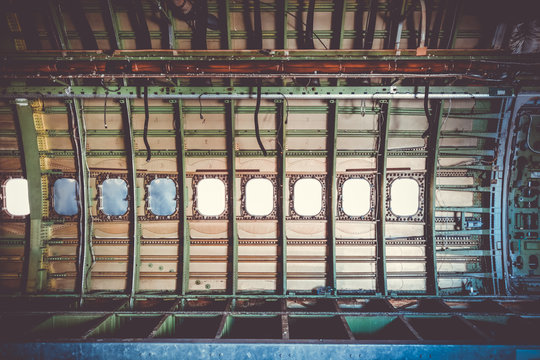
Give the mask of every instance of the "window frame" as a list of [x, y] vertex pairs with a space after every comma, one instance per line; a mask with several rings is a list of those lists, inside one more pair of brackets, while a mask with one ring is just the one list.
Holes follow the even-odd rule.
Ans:
[[[77, 175], [74, 173], [63, 173], [56, 175], [50, 175], [48, 179], [49, 185], [49, 192], [50, 196], [49, 205], [49, 211], [48, 218], [53, 220], [56, 219], [60, 219], [66, 221], [75, 221], [79, 219], [80, 211], [79, 207], [77, 214], [73, 215], [62, 215], [57, 213], [54, 206], [54, 185], [57, 180], [62, 179], [70, 179], [75, 180], [78, 185]], [[80, 201], [79, 194], [77, 194], [78, 201]]]
[[[375, 173], [366, 173], [364, 174], [337, 174], [337, 182], [338, 202], [337, 206], [338, 212], [337, 220], [362, 221], [374, 221], [375, 219], [376, 196], [375, 191]], [[349, 215], [344, 211], [343, 206], [343, 187], [346, 181], [350, 180], [353, 179], [361, 179], [367, 181], [370, 187], [370, 207], [368, 211], [365, 215], [359, 216], [353, 216]]]
[[[326, 218], [327, 201], [326, 178], [328, 176], [321, 174], [292, 174], [288, 176], [289, 182], [289, 216], [287, 216], [287, 219], [294, 220], [325, 220]], [[321, 191], [322, 195], [321, 202], [321, 209], [319, 213], [315, 215], [311, 216], [304, 216], [297, 213], [294, 208], [294, 188], [297, 181], [302, 179], [314, 179], [318, 180], [321, 184]]]
[[[248, 174], [246, 175], [241, 175], [241, 216], [238, 218], [249, 220], [277, 220], [277, 179], [275, 174]], [[273, 208], [270, 214], [262, 216], [252, 215], [247, 211], [246, 204], [246, 187], [248, 182], [254, 179], [264, 179], [268, 180], [272, 183], [273, 189], [273, 194], [272, 198], [273, 204]]]
[[[128, 174], [124, 173], [101, 173], [96, 177], [97, 197], [97, 220], [102, 221], [125, 221], [129, 220], [129, 217], [132, 210], [130, 207], [130, 185], [128, 179]], [[127, 188], [127, 194], [126, 201], [128, 202], [127, 206], [127, 210], [125, 214], [121, 215], [108, 215], [103, 212], [103, 189], [102, 191], [103, 182], [109, 179], [121, 179], [125, 181]]]
[[[193, 193], [192, 210], [192, 215], [189, 219], [198, 220], [229, 220], [229, 210], [230, 206], [229, 201], [229, 188], [228, 175], [224, 174], [206, 174], [202, 175], [196, 174], [192, 178], [192, 189]], [[224, 185], [225, 189], [225, 207], [224, 211], [220, 214], [216, 216], [210, 216], [204, 215], [199, 212], [197, 207], [198, 203], [197, 198], [197, 187], [199, 182], [205, 179], [217, 179], [222, 181]]]
[[[386, 221], [401, 222], [424, 222], [425, 192], [425, 172], [396, 172], [394, 173], [387, 173], [387, 178], [385, 198], [386, 214]], [[391, 188], [394, 181], [400, 179], [411, 179], [416, 181], [419, 187], [418, 202], [418, 209], [415, 214], [408, 216], [400, 216], [393, 213], [391, 207]]]
[[24, 177], [23, 173], [3, 173], [0, 177], [0, 184], [1, 188], [0, 195], [2, 207], [0, 213], [0, 219], [4, 221], [16, 221], [25, 220], [29, 218], [30, 214], [26, 215], [12, 215], [7, 209], [6, 185], [9, 180], [16, 179], [23, 179], [28, 181], [28, 179]]
[[[178, 175], [174, 174], [166, 174], [148, 173], [144, 175], [145, 203], [145, 213], [143, 216], [139, 216], [139, 220], [180, 220], [180, 205], [183, 200], [183, 193], [180, 188]], [[152, 181], [157, 179], [168, 179], [172, 180], [175, 184], [176, 188], [176, 208], [172, 215], [156, 215], [151, 211], [150, 204], [150, 194], [149, 187]]]

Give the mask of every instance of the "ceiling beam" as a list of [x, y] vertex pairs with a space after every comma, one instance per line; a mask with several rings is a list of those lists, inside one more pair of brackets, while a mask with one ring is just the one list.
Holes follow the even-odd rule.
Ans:
[[[15, 105], [22, 148], [24, 149], [24, 170], [25, 176], [28, 182], [28, 191], [30, 210], [28, 224], [26, 228], [27, 234], [29, 241], [25, 250], [25, 259], [26, 267], [23, 271], [23, 275], [26, 279], [24, 284], [26, 292], [34, 292], [43, 290], [45, 279], [45, 272], [41, 270], [42, 262], [42, 227], [43, 205], [42, 179], [39, 150], [38, 139], [36, 131], [33, 109], [27, 99], [18, 99], [15, 103]], [[38, 101], [36, 108], [36, 112], [40, 111], [42, 103]]]

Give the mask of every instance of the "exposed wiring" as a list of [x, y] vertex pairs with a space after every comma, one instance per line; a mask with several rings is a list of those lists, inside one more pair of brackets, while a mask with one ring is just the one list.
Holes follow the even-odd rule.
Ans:
[[532, 126], [533, 120], [531, 114], [527, 114], [527, 117], [528, 115], [530, 121], [529, 124], [527, 134], [527, 140], [526, 138], [527, 145], [532, 152], [538, 154], [540, 154], [540, 151], [533, 148], [530, 143], [530, 134]]
[[257, 86], [257, 95], [255, 111], [254, 116], [254, 120], [255, 130], [257, 142], [264, 156], [268, 156], [267, 155], [266, 149], [265, 149], [260, 137], [259, 122], [258, 117], [260, 109], [261, 97], [261, 95], [262, 87], [260, 83]]
[[151, 159], [151, 149], [148, 140], [148, 136], [149, 114], [148, 93], [148, 86], [144, 86], [144, 102], [145, 116], [144, 127], [143, 138], [147, 153], [147, 157], [146, 160], [148, 163]]
[[108, 128], [107, 123], [107, 105], [108, 91], [105, 95], [104, 106], [104, 128], [106, 129]]
[[[306, 23], [303, 22], [303, 20], [291, 12], [287, 10], [285, 10], [285, 13], [291, 16], [302, 23], [303, 26], [307, 27]], [[325, 50], [328, 50], [328, 48], [316, 33], [313, 31], [312, 33], [315, 38], [321, 43]], [[269, 3], [262, 1], [260, 3], [273, 8], [277, 10], [277, 6], [274, 4]]]
[[203, 111], [202, 102], [201, 97], [202, 99], [203, 94], [201, 94], [198, 96], [199, 106], [199, 111], [200, 119], [203, 120], [203, 124], [205, 123], [205, 119], [203, 115]]

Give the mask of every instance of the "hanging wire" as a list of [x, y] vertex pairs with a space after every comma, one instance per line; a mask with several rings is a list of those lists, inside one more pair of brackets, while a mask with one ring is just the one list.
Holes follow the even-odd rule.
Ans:
[[151, 149], [148, 140], [148, 136], [149, 114], [148, 93], [148, 86], [144, 86], [144, 104], [145, 114], [144, 129], [143, 138], [147, 153], [147, 157], [146, 160], [148, 163], [151, 159]]
[[203, 120], [203, 124], [205, 123], [205, 119], [203, 115], [203, 110], [201, 97], [203, 96], [202, 92], [198, 97], [199, 105], [199, 111], [200, 119]]
[[[291, 12], [285, 9], [285, 13], [291, 16], [302, 23], [303, 26], [307, 27], [307, 24], [303, 22], [303, 20]], [[320, 43], [321, 43], [325, 50], [328, 50], [328, 48], [317, 34], [316, 34], [314, 30], [312, 33]], [[261, 4], [277, 9], [277, 6], [274, 4], [261, 1]]]
[[257, 96], [254, 117], [255, 130], [257, 142], [264, 156], [267, 156], [267, 153], [261, 140], [260, 135], [259, 125], [259, 121], [258, 117], [260, 109], [262, 87], [260, 83], [257, 85]]
[[104, 121], [103, 119], [104, 124], [104, 128], [106, 129], [108, 128], [107, 121], [107, 105], [108, 93], [107, 91], [105, 95], [104, 106]]

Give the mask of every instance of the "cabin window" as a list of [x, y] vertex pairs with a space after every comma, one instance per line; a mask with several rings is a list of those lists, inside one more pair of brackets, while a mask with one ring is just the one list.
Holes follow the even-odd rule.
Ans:
[[72, 216], [77, 214], [79, 210], [78, 203], [78, 184], [75, 179], [67, 178], [60, 178], [55, 181], [53, 187], [53, 191], [54, 211], [59, 215], [68, 216]]
[[128, 186], [125, 180], [119, 178], [105, 179], [101, 186], [102, 194], [101, 192], [102, 206], [102, 210], [104, 214], [111, 216], [121, 216], [127, 213], [128, 209], [128, 202], [127, 198], [128, 190]]
[[30, 214], [29, 200], [28, 189], [28, 184], [27, 179], [17, 178], [15, 179], [10, 179], [6, 181], [5, 186], [4, 194], [5, 198], [5, 209], [10, 215], [15, 216], [25, 216]]
[[349, 179], [344, 182], [342, 188], [343, 203], [342, 204], [344, 213], [349, 216], [364, 216], [370, 211], [371, 201], [371, 185], [366, 179], [354, 178], [353, 179]]
[[416, 214], [419, 209], [419, 194], [420, 188], [418, 183], [416, 180], [409, 178], [398, 178], [392, 182], [390, 192], [390, 209], [393, 214], [397, 216], [411, 216]]
[[303, 178], [296, 181], [294, 185], [294, 196], [293, 201], [294, 211], [301, 216], [314, 216], [320, 213], [322, 209], [322, 185], [319, 180], [312, 178]]
[[274, 210], [274, 188], [273, 184], [269, 179], [263, 178], [253, 178], [246, 183], [245, 190], [245, 209], [248, 214], [252, 216], [267, 216]]
[[206, 178], [199, 181], [196, 188], [196, 195], [197, 209], [200, 214], [204, 216], [211, 216], [213, 217], [221, 215], [225, 211], [226, 205], [226, 190], [224, 182], [216, 178]]
[[148, 191], [149, 209], [155, 216], [169, 216], [175, 213], [177, 204], [177, 189], [176, 184], [171, 178], [157, 178], [152, 180], [148, 186]]

